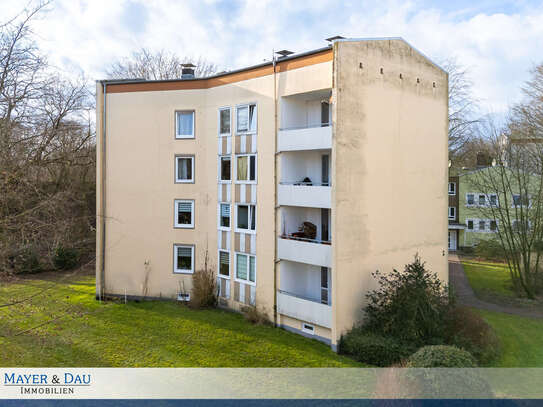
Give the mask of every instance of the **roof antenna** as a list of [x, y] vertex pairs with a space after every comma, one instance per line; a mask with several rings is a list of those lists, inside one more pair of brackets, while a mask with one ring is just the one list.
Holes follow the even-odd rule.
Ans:
[[275, 52], [275, 53], [280, 55], [279, 59], [288, 57], [290, 55], [295, 53], [293, 52], [285, 49]]
[[338, 35], [328, 38], [325, 39], [325, 40], [332, 43], [337, 40], [344, 39], [345, 39], [345, 37]]

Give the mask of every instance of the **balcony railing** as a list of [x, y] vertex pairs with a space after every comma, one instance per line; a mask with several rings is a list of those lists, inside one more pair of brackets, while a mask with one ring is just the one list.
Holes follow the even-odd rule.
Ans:
[[332, 249], [330, 241], [324, 241], [316, 239], [311, 239], [289, 235], [281, 235], [277, 241], [277, 248], [278, 258], [281, 260], [286, 260], [325, 267], [332, 267]]
[[284, 291], [278, 289], [277, 294], [277, 309], [278, 313], [294, 318], [321, 326], [331, 328], [332, 322], [332, 310], [331, 305], [323, 304], [319, 301]]
[[281, 182], [278, 186], [278, 205], [320, 208], [331, 208], [331, 188], [330, 183], [298, 182]]
[[278, 151], [293, 151], [327, 149], [332, 149], [332, 126], [319, 126], [312, 127], [290, 128], [280, 129], [278, 133]]

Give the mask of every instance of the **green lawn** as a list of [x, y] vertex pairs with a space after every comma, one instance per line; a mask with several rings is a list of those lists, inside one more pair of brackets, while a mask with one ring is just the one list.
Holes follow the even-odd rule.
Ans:
[[327, 345], [277, 328], [249, 324], [240, 314], [219, 310], [194, 311], [176, 302], [157, 302], [100, 303], [94, 299], [94, 277], [84, 276], [65, 281], [52, 281], [41, 278], [0, 285], [0, 305], [20, 299], [33, 297], [22, 304], [0, 308], [0, 366], [27, 366], [127, 367], [352, 367], [361, 365], [345, 357], [336, 355]]
[[508, 269], [506, 265], [498, 263], [479, 262], [471, 261], [462, 261], [463, 267], [471, 286], [478, 297], [498, 296], [507, 297], [515, 297]]
[[477, 310], [490, 325], [494, 328], [501, 340], [503, 351], [502, 356], [492, 364], [492, 367], [543, 367], [543, 320], [527, 318], [506, 314]]

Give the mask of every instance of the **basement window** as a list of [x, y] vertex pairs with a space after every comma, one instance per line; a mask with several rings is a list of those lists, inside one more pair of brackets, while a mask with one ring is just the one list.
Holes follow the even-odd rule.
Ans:
[[177, 299], [178, 301], [185, 302], [190, 302], [190, 293], [179, 293]]
[[175, 221], [174, 228], [194, 228], [194, 200], [174, 200], [175, 214]]
[[313, 325], [305, 323], [302, 323], [302, 330], [305, 334], [306, 333], [313, 335], [315, 334], [315, 329]]
[[174, 273], [186, 274], [190, 274], [194, 273], [194, 245], [188, 245], [174, 244]]
[[257, 129], [257, 106], [253, 103], [254, 104], [238, 105], [237, 108], [236, 115], [237, 133], [256, 133]]
[[176, 139], [183, 139], [194, 138], [194, 111], [176, 111], [176, 118], [175, 122], [176, 126]]

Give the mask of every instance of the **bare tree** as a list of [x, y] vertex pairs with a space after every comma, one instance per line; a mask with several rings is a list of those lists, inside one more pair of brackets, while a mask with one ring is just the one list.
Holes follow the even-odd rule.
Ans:
[[456, 59], [449, 59], [441, 63], [449, 75], [449, 156], [454, 162], [466, 161], [466, 153], [472, 152], [473, 143], [469, 143], [474, 139], [474, 131], [477, 124], [481, 121], [478, 117], [477, 100], [474, 98], [472, 90], [473, 84], [470, 78], [468, 70], [460, 65]]
[[502, 130], [488, 121], [486, 128], [487, 138], [491, 140], [497, 165], [478, 172], [475, 181], [477, 188], [489, 198], [491, 194], [497, 194], [497, 201], [493, 202], [487, 199], [488, 205], [479, 209], [483, 216], [497, 221], [497, 237], [508, 264], [513, 284], [518, 292], [524, 293], [528, 298], [533, 298], [542, 290], [541, 259], [543, 251], [543, 95], [543, 64], [533, 69], [532, 76], [523, 89], [526, 99], [514, 107], [506, 125]]
[[69, 80], [59, 76], [48, 65], [37, 46], [31, 30], [31, 21], [48, 3], [40, 3], [37, 7], [24, 11], [16, 18], [0, 26], [0, 190], [0, 272], [7, 273], [51, 266], [55, 247], [67, 246], [90, 253], [93, 246], [95, 175], [95, 140], [90, 118], [93, 106], [85, 79]]
[[130, 56], [117, 61], [113, 63], [107, 72], [108, 77], [114, 79], [140, 78], [150, 80], [159, 80], [176, 79], [181, 78], [182, 70], [182, 64], [191, 62], [196, 65], [195, 74], [196, 77], [205, 77], [217, 72], [217, 66], [207, 61], [201, 57], [196, 60], [186, 57], [182, 58], [172, 53], [163, 50], [153, 51], [143, 48], [138, 51], [133, 52]]

